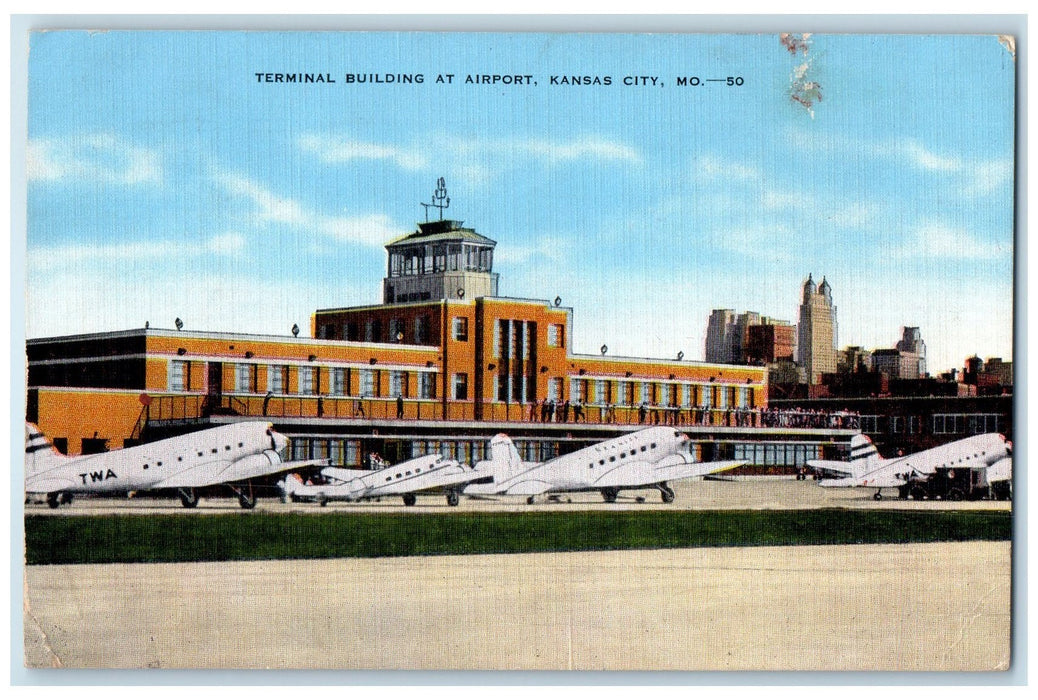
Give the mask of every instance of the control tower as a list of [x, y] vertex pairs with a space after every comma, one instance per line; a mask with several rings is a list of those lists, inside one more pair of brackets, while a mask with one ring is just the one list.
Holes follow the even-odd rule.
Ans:
[[388, 304], [447, 299], [455, 300], [498, 296], [498, 275], [492, 272], [493, 254], [496, 242], [479, 234], [474, 229], [462, 227], [463, 221], [442, 218], [443, 210], [449, 206], [444, 180], [440, 177], [432, 204], [424, 204], [428, 217], [428, 207], [439, 208], [440, 220], [419, 223], [417, 231], [387, 244], [388, 262], [387, 276], [383, 281], [383, 303]]

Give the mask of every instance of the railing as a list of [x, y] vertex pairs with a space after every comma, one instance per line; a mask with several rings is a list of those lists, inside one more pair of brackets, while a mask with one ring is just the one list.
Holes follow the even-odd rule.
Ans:
[[[191, 420], [214, 415], [229, 415], [254, 417], [374, 420], [439, 420], [558, 424], [707, 426], [712, 427], [760, 427], [766, 424], [764, 417], [776, 414], [765, 409], [641, 406], [560, 405], [549, 411], [543, 404], [528, 404], [489, 402], [477, 407], [473, 401], [454, 400], [447, 402], [445, 415], [442, 399], [428, 399], [376, 397], [223, 395], [166, 395], [152, 396], [147, 415], [148, 420]], [[833, 427], [826, 424], [812, 427]]]

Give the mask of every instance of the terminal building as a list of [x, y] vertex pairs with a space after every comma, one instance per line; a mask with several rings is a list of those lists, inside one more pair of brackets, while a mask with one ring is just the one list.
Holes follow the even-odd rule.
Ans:
[[525, 460], [541, 460], [651, 424], [673, 424], [689, 434], [701, 459], [746, 459], [756, 464], [794, 467], [848, 441], [851, 431], [838, 428], [776, 430], [762, 427], [761, 415], [768, 405], [765, 367], [670, 359], [635, 358], [573, 352], [572, 310], [555, 301], [500, 297], [492, 260], [496, 242], [454, 220], [442, 219], [419, 224], [415, 232], [387, 244], [388, 260], [380, 304], [316, 310], [311, 317], [310, 337], [259, 335], [174, 329], [145, 328], [28, 340], [28, 416], [67, 454], [99, 452], [233, 421], [264, 418], [290, 438], [290, 459], [329, 458], [334, 466], [366, 467], [371, 453], [394, 462], [434, 451], [471, 463], [485, 457], [488, 439], [500, 431], [511, 435]]

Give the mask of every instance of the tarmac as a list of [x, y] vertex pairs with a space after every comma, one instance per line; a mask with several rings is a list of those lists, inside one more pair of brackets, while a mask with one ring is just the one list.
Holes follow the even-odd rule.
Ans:
[[[820, 488], [816, 481], [768, 477], [731, 480], [686, 480], [671, 483], [677, 499], [671, 504], [662, 504], [659, 490], [652, 489], [621, 492], [615, 504], [606, 504], [598, 492], [562, 494], [528, 505], [524, 497], [463, 498], [457, 507], [449, 507], [443, 494], [428, 493], [419, 495], [415, 506], [405, 508], [400, 497], [385, 497], [377, 501], [347, 502], [337, 501], [328, 503], [323, 509], [365, 512], [454, 512], [459, 511], [527, 512], [531, 510], [563, 510], [584, 509], [607, 510], [648, 509], [652, 508], [669, 510], [863, 508], [930, 510], [969, 509], [974, 510], [1011, 510], [1011, 502], [986, 500], [968, 501], [917, 501], [896, 499], [896, 489], [884, 489], [882, 501], [874, 501], [875, 488]], [[94, 498], [77, 496], [71, 505], [51, 510], [41, 500], [26, 505], [26, 513], [49, 515], [177, 513], [185, 514], [240, 510], [236, 498], [201, 498], [196, 509], [184, 509], [176, 498]], [[315, 503], [281, 503], [278, 498], [258, 498], [256, 511], [279, 511], [320, 512], [323, 508]]]
[[[677, 549], [537, 554], [165, 564], [44, 566], [25, 567], [24, 661], [29, 668], [142, 668], [464, 670], [772, 670], [989, 671], [1010, 667], [1011, 542], [968, 542], [962, 543]], [[597, 494], [575, 494], [572, 501], [531, 506], [512, 500], [464, 500], [450, 509], [440, 496], [421, 497], [411, 511], [668, 508], [1011, 508], [1008, 502], [873, 501], [871, 489], [831, 490], [792, 480], [676, 483], [677, 501], [667, 506], [645, 491], [646, 500], [603, 504]], [[172, 500], [77, 499], [70, 507], [26, 506], [33, 513], [167, 512], [200, 513], [239, 508], [232, 499], [208, 499], [189, 511]], [[329, 504], [328, 509], [405, 510], [395, 498], [381, 503]], [[257, 511], [322, 511], [316, 504], [286, 504], [262, 499]]]

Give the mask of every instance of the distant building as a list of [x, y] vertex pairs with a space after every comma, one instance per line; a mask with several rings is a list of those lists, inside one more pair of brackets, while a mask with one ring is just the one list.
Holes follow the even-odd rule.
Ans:
[[921, 377], [919, 373], [920, 357], [914, 353], [893, 349], [877, 349], [871, 353], [872, 367], [875, 371], [883, 373], [890, 379], [917, 379]]
[[872, 353], [859, 346], [849, 346], [839, 353], [837, 372], [841, 374], [850, 374], [870, 371], [872, 368]]
[[782, 321], [773, 321], [769, 323], [763, 323], [748, 327], [745, 355], [749, 362], [768, 364], [783, 361], [792, 361], [794, 357], [796, 337], [796, 330], [794, 326]]
[[798, 326], [797, 361], [805, 370], [809, 384], [819, 384], [823, 373], [835, 373], [837, 369], [837, 331], [836, 308], [833, 302], [830, 286], [823, 276], [823, 282], [817, 288], [810, 274], [803, 286]]
[[736, 314], [732, 309], [715, 309], [708, 320], [705, 354], [706, 361], [733, 364], [764, 364], [783, 359], [792, 359], [794, 354], [795, 330], [788, 322], [776, 320], [752, 311]]
[[927, 376], [926, 355], [926, 347], [918, 327], [902, 327], [902, 339], [895, 345], [895, 349], [905, 353], [909, 353], [913, 355], [917, 358], [917, 366], [914, 372], [914, 377], [904, 377], [907, 378], [917, 378]]

